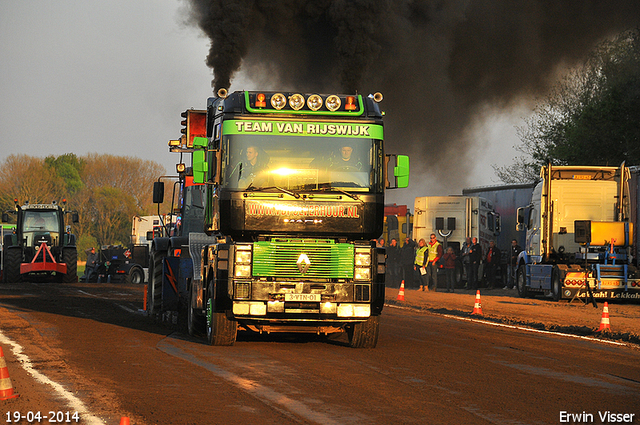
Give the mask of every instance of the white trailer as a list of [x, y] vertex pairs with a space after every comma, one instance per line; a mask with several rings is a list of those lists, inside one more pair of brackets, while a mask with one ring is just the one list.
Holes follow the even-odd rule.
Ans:
[[[496, 211], [493, 203], [484, 198], [476, 196], [432, 196], [415, 198], [413, 231], [414, 239], [418, 241], [423, 238], [428, 242], [430, 233], [435, 233], [443, 243], [443, 247], [453, 247], [454, 251], [458, 257], [463, 244], [467, 237], [471, 238], [476, 237], [483, 248], [483, 254], [487, 251], [490, 241], [495, 241], [500, 232], [501, 225], [500, 216]], [[462, 267], [458, 266], [456, 276], [458, 282], [464, 278]]]

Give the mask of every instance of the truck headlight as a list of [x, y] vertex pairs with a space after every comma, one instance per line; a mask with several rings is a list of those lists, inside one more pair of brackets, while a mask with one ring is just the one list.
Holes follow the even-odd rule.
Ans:
[[369, 267], [363, 268], [365, 267], [356, 267], [355, 270], [354, 276], [354, 280], [361, 281], [369, 281], [371, 278], [371, 270]]
[[339, 317], [369, 317], [371, 314], [370, 304], [338, 304], [337, 315]]
[[235, 267], [235, 272], [234, 276], [237, 278], [247, 278], [251, 276], [251, 265], [249, 264], [236, 264]]
[[239, 278], [247, 278], [251, 276], [251, 269], [252, 253], [250, 245], [236, 245], [235, 260], [234, 277]]
[[370, 251], [357, 251], [356, 249], [355, 258], [355, 265], [356, 267], [361, 266], [367, 266], [367, 267], [371, 265], [371, 255]]
[[251, 251], [236, 251], [236, 263], [251, 263]]

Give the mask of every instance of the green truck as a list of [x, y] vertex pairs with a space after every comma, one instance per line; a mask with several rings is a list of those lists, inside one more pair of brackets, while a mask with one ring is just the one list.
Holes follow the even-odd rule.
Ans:
[[203, 332], [211, 345], [233, 345], [239, 329], [261, 332], [310, 332], [320, 334], [346, 332], [351, 347], [376, 347], [385, 292], [385, 251], [374, 243], [383, 231], [385, 189], [407, 187], [409, 177], [409, 158], [404, 155], [386, 155], [384, 149], [383, 114], [379, 107], [382, 95], [309, 94], [289, 92], [239, 91], [232, 93], [222, 90], [208, 100], [206, 114], [206, 137], [193, 137], [192, 164], [194, 183], [205, 185], [204, 237], [190, 236], [190, 255], [193, 261], [193, 277], [188, 283], [187, 318], [190, 333]]

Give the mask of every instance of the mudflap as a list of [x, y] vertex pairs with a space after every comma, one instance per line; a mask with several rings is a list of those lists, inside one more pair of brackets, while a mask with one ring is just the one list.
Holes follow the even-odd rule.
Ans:
[[169, 310], [174, 311], [180, 310], [180, 306], [188, 300], [189, 292], [186, 284], [187, 278], [191, 277], [192, 262], [191, 259], [181, 259], [178, 257], [165, 257], [163, 263], [162, 307], [165, 311]]

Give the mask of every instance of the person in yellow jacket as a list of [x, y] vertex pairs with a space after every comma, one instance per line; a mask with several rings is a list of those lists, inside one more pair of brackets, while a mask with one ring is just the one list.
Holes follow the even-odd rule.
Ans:
[[421, 238], [418, 243], [418, 249], [416, 250], [416, 254], [414, 264], [414, 268], [418, 273], [418, 280], [420, 284], [419, 290], [424, 291], [428, 291], [428, 278], [426, 270], [426, 267], [428, 259], [428, 248], [425, 239]]
[[427, 246], [428, 252], [428, 258], [427, 262], [426, 271], [428, 289], [435, 291], [437, 290], [437, 271], [439, 266], [438, 262], [443, 255], [443, 248], [441, 243], [436, 239], [436, 236], [433, 232], [430, 236], [430, 241]]

